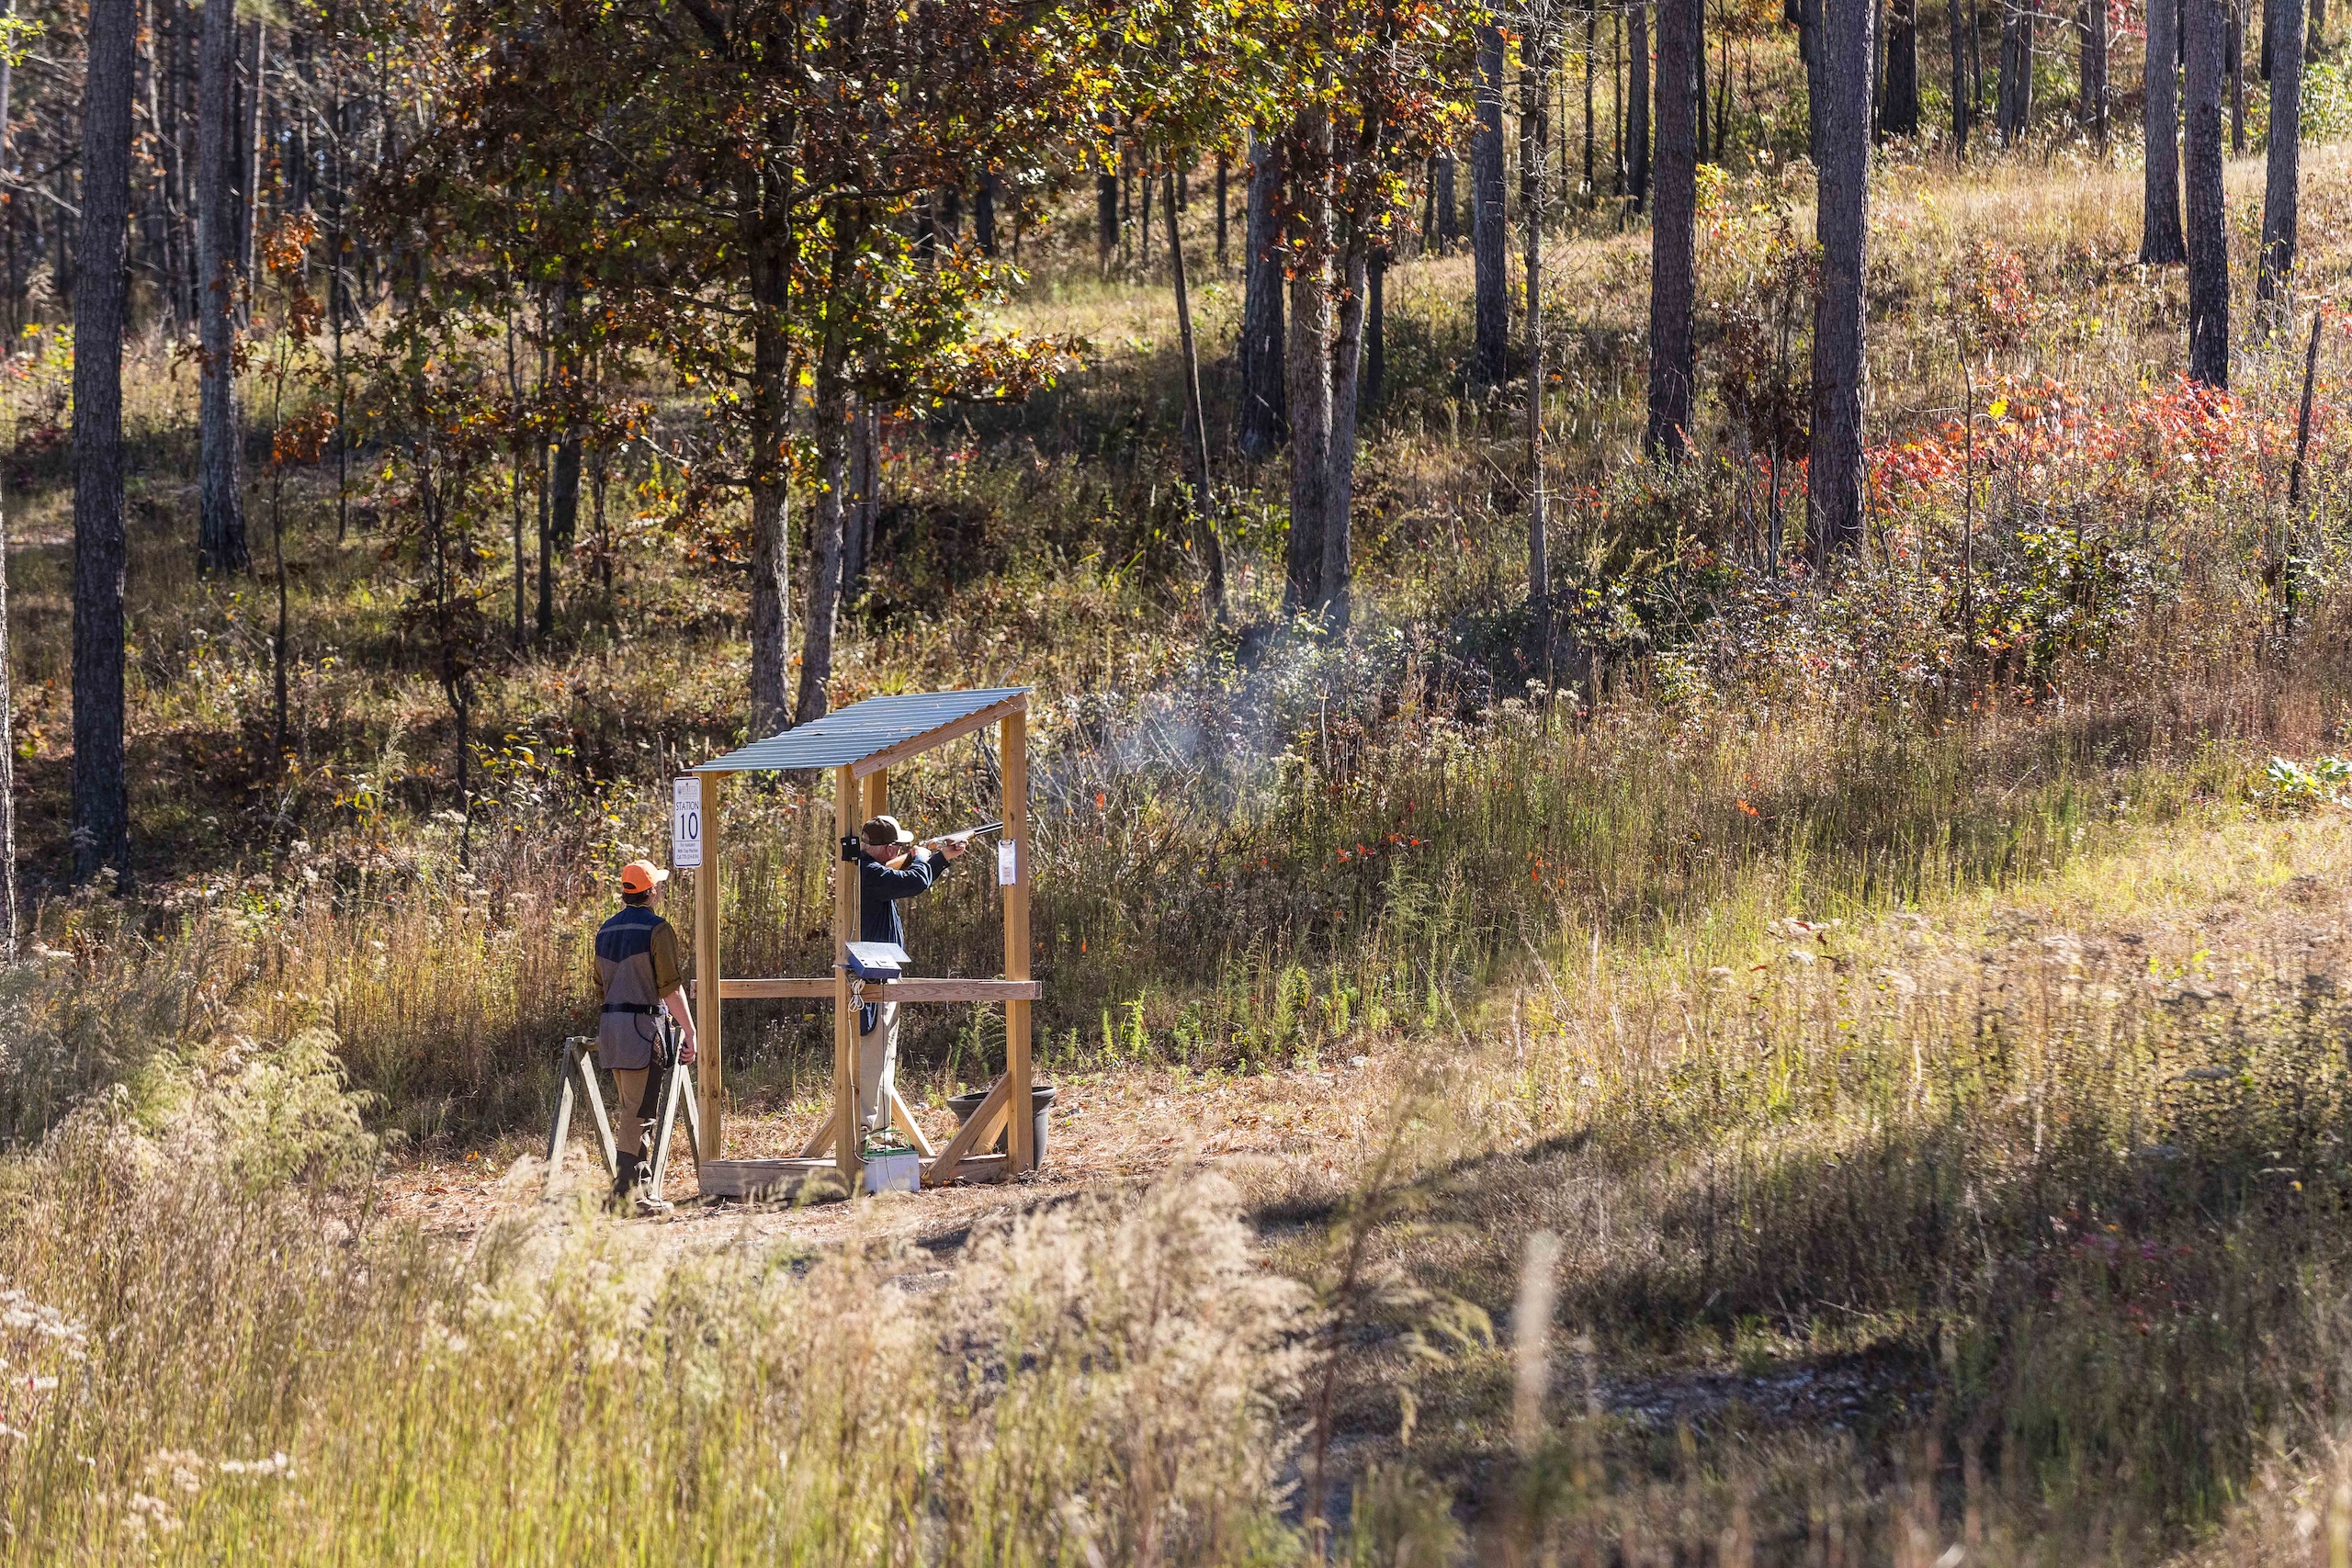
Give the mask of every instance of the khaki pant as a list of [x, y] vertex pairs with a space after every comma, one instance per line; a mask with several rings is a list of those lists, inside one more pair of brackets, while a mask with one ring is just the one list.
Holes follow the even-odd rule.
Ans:
[[640, 1123], [640, 1111], [653, 1070], [649, 1067], [638, 1069], [614, 1069], [613, 1074], [616, 1093], [616, 1124], [614, 1128], [616, 1145], [619, 1152], [636, 1155], [644, 1153]]
[[859, 1123], [865, 1131], [874, 1131], [889, 1125], [889, 1094], [894, 1085], [899, 1005], [896, 1001], [876, 1004], [876, 1028], [859, 1037], [857, 1052], [857, 1082]]

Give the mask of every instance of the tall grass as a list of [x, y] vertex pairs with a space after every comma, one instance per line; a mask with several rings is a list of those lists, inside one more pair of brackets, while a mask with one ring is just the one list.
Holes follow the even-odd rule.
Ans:
[[[951, 1277], [925, 1256], [871, 1237], [816, 1259], [749, 1241], [681, 1259], [565, 1201], [502, 1228], [465, 1258], [368, 1221], [366, 1207], [334, 1196], [335, 1160], [365, 1158], [367, 1139], [320, 1057], [296, 1050], [251, 1060], [225, 1091], [205, 1089], [152, 1126], [94, 1110], [67, 1123], [37, 1158], [11, 1166], [0, 1266], [11, 1292], [0, 1329], [12, 1367], [0, 1452], [0, 1556], [11, 1562], [1245, 1562], [1284, 1550], [1276, 1485], [1287, 1439], [1278, 1416], [1306, 1307], [1299, 1291], [1254, 1266], [1228, 1189], [1212, 1176], [1179, 1174], [1130, 1201], [1093, 1200], [978, 1235]], [[292, 1139], [310, 1150], [300, 1169], [268, 1161]]]

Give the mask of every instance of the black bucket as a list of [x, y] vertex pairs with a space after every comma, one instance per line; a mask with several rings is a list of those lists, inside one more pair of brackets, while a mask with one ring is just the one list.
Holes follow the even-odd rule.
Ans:
[[[1031, 1096], [1034, 1121], [1036, 1161], [1041, 1167], [1046, 1156], [1049, 1114], [1057, 1091], [1057, 1085], [1033, 1083]], [[959, 1131], [986, 1100], [989, 1089], [982, 1089], [950, 1097], [946, 1102], [956, 1116]], [[1008, 1124], [1000, 1134], [992, 1152], [1008, 1153], [1009, 1120]]]

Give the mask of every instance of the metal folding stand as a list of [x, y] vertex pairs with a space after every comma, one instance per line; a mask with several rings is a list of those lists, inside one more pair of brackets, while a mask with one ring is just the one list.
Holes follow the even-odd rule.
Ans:
[[[605, 1105], [594, 1059], [598, 1042], [592, 1036], [567, 1037], [558, 1052], [558, 1078], [548, 1160], [549, 1187], [552, 1190], [567, 1149], [576, 1092], [583, 1092], [594, 1120], [599, 1145], [607, 1175], [618, 1179], [617, 1150], [612, 1122]], [[701, 1147], [700, 1104], [692, 1080], [693, 1066], [674, 1060], [677, 1044], [673, 1024], [665, 1031], [663, 1048], [673, 1054], [657, 1124], [649, 1185], [653, 1197], [662, 1196], [676, 1121], [683, 1106], [693, 1148]]]

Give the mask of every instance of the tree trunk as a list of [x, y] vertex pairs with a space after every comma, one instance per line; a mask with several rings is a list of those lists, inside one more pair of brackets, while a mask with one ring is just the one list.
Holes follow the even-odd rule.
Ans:
[[1227, 264], [1228, 247], [1227, 239], [1229, 207], [1228, 188], [1230, 169], [1228, 153], [1221, 150], [1216, 155], [1216, 265], [1217, 272], [1222, 276]]
[[1289, 611], [1313, 611], [1326, 603], [1322, 575], [1331, 456], [1334, 400], [1331, 380], [1332, 299], [1328, 276], [1330, 235], [1327, 177], [1330, 129], [1329, 119], [1310, 107], [1298, 113], [1283, 160], [1294, 171], [1289, 203], [1293, 228], [1311, 261], [1295, 267], [1289, 281], [1286, 396], [1291, 453], [1290, 509], [1284, 604]]
[[[243, 200], [238, 218], [238, 260], [242, 277], [250, 283], [254, 275], [254, 249], [266, 152], [261, 138], [261, 113], [266, 59], [266, 23], [256, 21], [253, 27], [245, 90], [242, 100], [243, 120], [239, 156], [244, 174], [242, 188]], [[246, 299], [247, 311], [239, 320], [249, 320], [250, 298]]]
[[1378, 408], [1384, 395], [1385, 373], [1385, 288], [1387, 259], [1385, 252], [1374, 254], [1368, 268], [1368, 316], [1366, 331], [1365, 365], [1362, 401], [1365, 409]]
[[1102, 275], [1108, 276], [1113, 254], [1120, 242], [1120, 179], [1114, 172], [1098, 175], [1096, 199], [1097, 215], [1098, 265]]
[[2243, 14], [2242, 0], [2228, 0], [2226, 21], [2226, 48], [2232, 154], [2242, 157], [2246, 150], [2244, 81]]
[[131, 0], [91, 0], [81, 143], [81, 277], [74, 292], [72, 455], [74, 485], [74, 600], [72, 637], [74, 750], [72, 818], [74, 880], [86, 881], [111, 867], [122, 886], [130, 877], [125, 749], [125, 591], [127, 553], [121, 412], [121, 357], [126, 320], [131, 102], [136, 20]]
[[[7, 615], [7, 570], [5, 496], [0, 496], [0, 962], [14, 963], [20, 946], [21, 919], [17, 877], [13, 728], [12, 642]], [[6, 55], [0, 55], [0, 175], [7, 170], [10, 141], [7, 133], [14, 74]], [[17, 12], [14, 0], [9, 0], [5, 15], [12, 20]], [[15, 431], [6, 433], [13, 445]]]
[[998, 250], [996, 210], [998, 177], [993, 171], [983, 173], [978, 185], [974, 209], [975, 241], [981, 254], [994, 258]]
[[[1948, 0], [1948, 24], [1951, 58], [1950, 85], [1951, 122], [1956, 161], [1964, 163], [1973, 119], [1962, 0]], [[2089, 4], [2101, 5], [2105, 0], [2089, 0]]]
[[2107, 0], [2085, 0], [2079, 69], [2080, 93], [2078, 114], [2081, 124], [2092, 134], [2096, 147], [2102, 155], [2107, 152], [2109, 133], [2109, 97], [2108, 79], [2108, 32]]
[[830, 708], [830, 681], [841, 599], [848, 436], [849, 396], [840, 360], [840, 348], [820, 357], [811, 400], [820, 488], [813, 517], [808, 607], [804, 617], [802, 662], [795, 722], [803, 726], [823, 716]]
[[1599, 0], [1588, 0], [1583, 17], [1583, 68], [1582, 164], [1581, 193], [1589, 202], [1597, 190], [1595, 163], [1595, 109], [1594, 86], [1598, 43]]
[[1224, 565], [1221, 546], [1215, 525], [1208, 444], [1184, 258], [1177, 213], [1178, 197], [1173, 173], [1167, 176], [1165, 189], [1171, 273], [1185, 381], [1186, 411], [1192, 434], [1188, 454], [1195, 461], [1193, 506], [1195, 547], [1203, 565], [1204, 610], [1212, 622], [1221, 624], [1226, 616]]
[[854, 605], [865, 590], [871, 562], [876, 472], [876, 411], [870, 402], [861, 398], [853, 402], [847, 481], [848, 493], [844, 526], [842, 604], [845, 612]]
[[234, 338], [245, 274], [239, 260], [241, 208], [235, 189], [234, 52], [237, 34], [232, 5], [205, 6], [199, 65], [198, 107], [199, 216], [199, 529], [198, 559], [200, 571], [243, 571], [250, 565], [242, 491], [242, 422], [234, 379]]
[[1998, 65], [1996, 129], [2004, 145], [2013, 145], [2029, 131], [2032, 104], [2032, 55], [2036, 0], [2006, 0]]
[[1626, 95], [1627, 103], [1626, 155], [1628, 170], [1628, 191], [1634, 211], [1643, 211], [1648, 199], [1651, 165], [1651, 95], [1647, 0], [1635, 0], [1627, 9], [1629, 79]]
[[[1548, 502], [1545, 482], [1543, 420], [1546, 389], [1541, 242], [1544, 215], [1544, 142], [1539, 135], [1532, 143], [1535, 176], [1531, 183], [1532, 197], [1522, 210], [1528, 384], [1525, 426], [1528, 463], [1528, 589], [1538, 656], [1548, 644]], [[1538, 47], [1525, 70], [1529, 98], [1540, 102], [1551, 65], [1547, 51]], [[1664, 0], [1667, 5], [1699, 4], [1702, 0]]]
[[1334, 260], [1340, 292], [1329, 353], [1330, 428], [1327, 449], [1328, 470], [1324, 485], [1321, 554], [1316, 604], [1329, 626], [1346, 626], [1351, 612], [1351, 502], [1368, 290], [1369, 237], [1351, 220], [1351, 233]]
[[1236, 445], [1241, 454], [1253, 459], [1269, 456], [1280, 446], [1285, 434], [1283, 270], [1278, 228], [1283, 198], [1283, 171], [1280, 146], [1272, 141], [1260, 140], [1252, 142], [1245, 222], [1244, 306], [1238, 355], [1242, 386]]
[[2310, 0], [2305, 51], [2306, 59], [2314, 59], [2324, 55], [2324, 37], [2326, 8], [2326, 0]]
[[2265, 303], [2271, 324], [2277, 325], [2287, 313], [2276, 307], [2287, 299], [2296, 260], [2300, 171], [2300, 111], [2304, 24], [2297, 0], [2268, 0], [2265, 11], [2265, 47], [2269, 61], [2270, 123], [2267, 159], [2265, 200], [2257, 277], [2257, 299]]
[[1474, 293], [1474, 340], [1470, 379], [1476, 386], [1492, 387], [1506, 379], [1508, 316], [1505, 271], [1505, 185], [1502, 101], [1503, 42], [1499, 28], [1486, 23], [1476, 28], [1476, 120], [1472, 147]]
[[2222, 0], [2189, 0], [2186, 9], [2186, 188], [2189, 315], [2189, 377], [2209, 387], [2227, 388], [2229, 367], [2229, 288], [2227, 243], [2222, 182], [2222, 119], [2226, 21]]
[[1653, 218], [1650, 367], [1645, 448], [1652, 457], [1677, 463], [1687, 454], [1695, 372], [1691, 319], [1695, 284], [1695, 180], [1698, 163], [1687, 56], [1695, 45], [1693, 11], [1702, 0], [1659, 0], [1657, 39], [1659, 84], [1657, 104], [1657, 186]]
[[789, 570], [788, 460], [786, 449], [793, 393], [791, 356], [785, 314], [789, 303], [792, 237], [783, 216], [763, 210], [770, 204], [781, 206], [780, 195], [765, 183], [782, 178], [771, 169], [748, 195], [746, 247], [752, 257], [750, 291], [754, 310], [749, 477], [752, 529], [749, 589], [750, 728], [755, 738], [776, 733], [791, 723], [787, 701]]
[[[1832, 90], [1826, 73], [1826, 52], [1824, 41], [1824, 0], [1799, 0], [1799, 50], [1806, 72], [1808, 115], [1808, 155], [1818, 171], [1825, 158], [1824, 124]], [[1866, 89], [1869, 78], [1867, 71], [1862, 80]]]
[[1822, 40], [1826, 79], [1834, 85], [1822, 120], [1825, 159], [1818, 176], [1817, 238], [1822, 249], [1814, 347], [1813, 431], [1807, 477], [1812, 543], [1819, 563], [1857, 548], [1862, 536], [1862, 409], [1865, 328], [1864, 271], [1867, 226], [1867, 179], [1871, 143], [1868, 106], [1872, 21], [1871, 0], [1824, 0]]
[[1916, 136], [1920, 123], [1919, 80], [1917, 39], [1917, 0], [1894, 0], [1889, 12], [1889, 26], [1885, 59], [1885, 88], [1882, 121], [1883, 133], [1894, 136]]
[[1432, 161], [1430, 173], [1434, 212], [1433, 237], [1439, 254], [1450, 254], [1459, 241], [1459, 210], [1456, 186], [1456, 161], [1451, 152], [1441, 152]]
[[2144, 100], [2145, 155], [2143, 179], [2143, 222], [2140, 261], [2152, 265], [2175, 265], [2188, 258], [2180, 209], [2177, 97], [2179, 41], [2177, 35], [2178, 13], [2173, 0], [2154, 0], [2147, 7], [2147, 44]]

